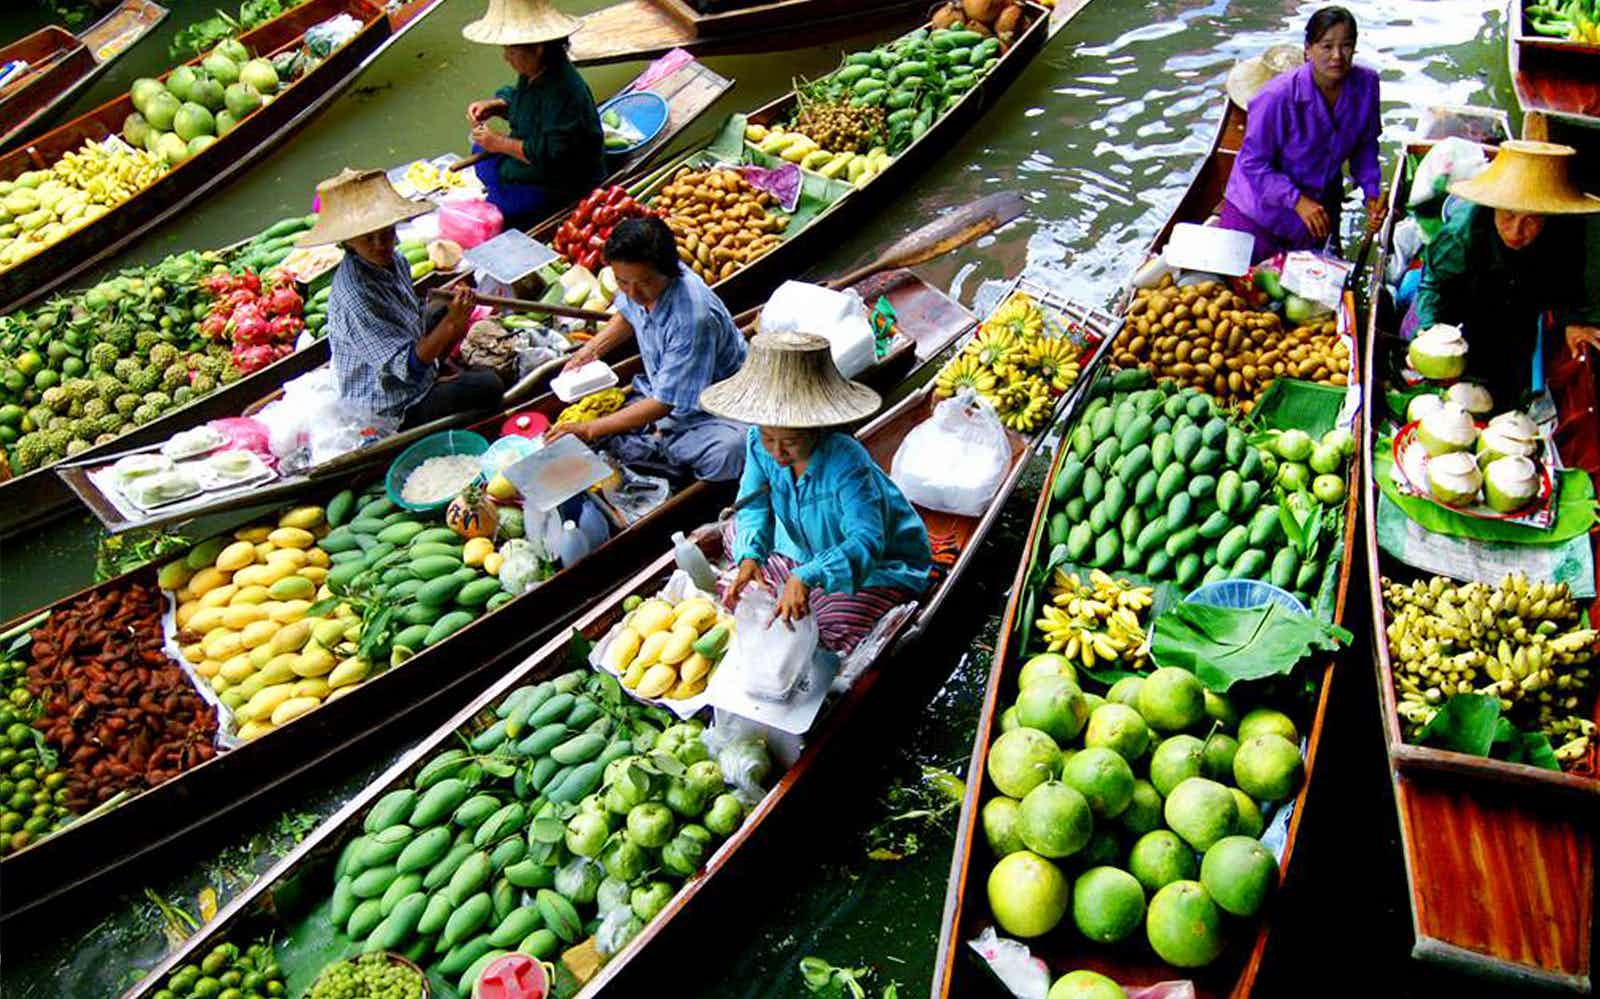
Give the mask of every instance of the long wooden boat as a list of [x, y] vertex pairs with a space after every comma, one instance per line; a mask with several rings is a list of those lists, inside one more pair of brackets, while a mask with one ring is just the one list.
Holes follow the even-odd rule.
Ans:
[[[336, 15], [347, 14], [363, 24], [358, 34], [204, 151], [173, 167], [147, 188], [33, 256], [0, 272], [0, 311], [8, 311], [39, 296], [113, 254], [241, 171], [324, 108], [388, 47], [440, 4], [441, 0], [409, 0], [390, 11], [371, 0], [309, 0], [239, 37], [250, 52], [270, 56], [299, 46], [306, 30]], [[48, 167], [68, 152], [119, 133], [134, 105], [125, 93], [94, 110], [43, 135], [31, 142], [0, 157], [0, 179], [10, 180], [27, 171]]]
[[0, 67], [19, 59], [29, 64], [27, 70], [0, 89], [0, 150], [6, 149], [36, 133], [106, 70], [112, 62], [164, 20], [169, 11], [150, 0], [127, 0], [81, 33], [75, 34], [53, 24], [0, 48]]
[[[694, 483], [675, 492], [666, 502], [608, 540], [580, 562], [389, 671], [290, 724], [236, 747], [102, 814], [76, 822], [55, 835], [0, 860], [0, 879], [7, 885], [0, 923], [16, 927], [15, 917], [68, 896], [272, 790], [419, 709], [457, 704], [486, 670], [524, 654], [623, 573], [661, 547], [673, 530], [691, 527], [715, 515], [719, 503], [730, 502], [732, 484]], [[906, 342], [862, 377], [885, 391], [974, 327], [976, 320], [965, 309], [906, 270], [870, 277], [854, 287], [870, 301], [885, 294], [897, 310]], [[367, 464], [348, 469], [335, 479], [302, 486], [295, 498], [303, 502], [324, 499], [353, 482], [365, 482], [383, 473]], [[510, 414], [533, 409], [553, 422], [565, 404], [548, 393], [527, 406], [497, 414], [470, 427], [493, 439]], [[153, 581], [156, 567], [151, 565], [52, 604], [50, 610], [94, 591], [133, 581]], [[636, 358], [618, 367], [624, 378], [637, 372], [639, 362]], [[35, 616], [30, 612], [0, 628], [2, 633]]]
[[[712, 286], [730, 309], [737, 311], [758, 302], [775, 287], [780, 277], [802, 272], [801, 263], [872, 211], [904, 188], [905, 182], [947, 150], [956, 137], [989, 107], [1042, 48], [1052, 29], [1050, 13], [1030, 2], [1024, 4], [1030, 23], [982, 80], [932, 123], [924, 134], [895, 156], [889, 165], [861, 188], [850, 187], [796, 232], [787, 233], [782, 244]], [[745, 116], [749, 124], [771, 125], [785, 119], [796, 105], [797, 97], [793, 91]], [[563, 219], [553, 219], [532, 230], [534, 237], [549, 243]], [[646, 201], [671, 179], [669, 174], [653, 178], [640, 201]]]
[[[694, 900], [717, 883], [731, 883], [743, 848], [759, 841], [764, 826], [771, 821], [843, 727], [862, 712], [874, 690], [883, 686], [890, 667], [926, 628], [976, 557], [979, 543], [996, 521], [1040, 435], [1028, 440], [1008, 431], [1011, 453], [1010, 472], [981, 517], [962, 517], [921, 510], [931, 536], [949, 539], [960, 551], [949, 571], [922, 600], [913, 616], [897, 624], [884, 651], [811, 729], [797, 761], [776, 782], [741, 824], [655, 918], [575, 992], [582, 999], [591, 999], [610, 987], [619, 995], [641, 994], [653, 986], [627, 978], [631, 966], [655, 940], [692, 911]], [[249, 888], [231, 901], [205, 926], [123, 997], [149, 997], [170, 970], [224, 938], [275, 931], [282, 940], [293, 922], [326, 914], [321, 889], [312, 886], [297, 905], [291, 898], [295, 886], [331, 885], [331, 865], [344, 844], [360, 830], [360, 817], [378, 797], [411, 780], [423, 761], [442, 747], [455, 744], [460, 733], [475, 733], [493, 722], [495, 706], [513, 687], [569, 671], [572, 639], [564, 634], [545, 645], [398, 761]], [[856, 434], [885, 470], [906, 433], [930, 416], [934, 400], [929, 386], [895, 405]], [[633, 595], [655, 593], [676, 567], [670, 552], [653, 561], [572, 625], [571, 633], [598, 640], [623, 615], [623, 602]], [[720, 532], [706, 527], [693, 536], [712, 560], [722, 555]], [[1110, 343], [1107, 336], [1095, 357]]]
[[1524, 112], [1536, 112], [1591, 129], [1600, 128], [1600, 45], [1554, 38], [1538, 35], [1528, 26], [1524, 0], [1508, 0], [1505, 20], [1509, 65], [1515, 97]]
[[[180, 430], [243, 412], [248, 406], [272, 395], [285, 383], [328, 362], [329, 344], [321, 339], [263, 369], [181, 407], [174, 407], [152, 422], [132, 429], [112, 441], [89, 449], [74, 458], [76, 462], [97, 461], [121, 452], [157, 444]], [[691, 62], [647, 87], [667, 100], [669, 108], [668, 124], [654, 142], [617, 160], [605, 183], [619, 183], [636, 174], [735, 84], [698, 62]], [[74, 507], [74, 493], [56, 473], [55, 463], [0, 482], [0, 540], [58, 517]], [[436, 284], [441, 278], [432, 276], [419, 283], [419, 290]]]
[[[956, 834], [932, 993], [936, 998], [981, 994], [988, 974], [969, 952], [968, 942], [994, 923], [986, 901], [985, 884], [991, 864], [980, 815], [987, 782], [986, 767], [989, 748], [1000, 732], [1000, 714], [1014, 691], [1022, 658], [1017, 650], [1033, 606], [1028, 594], [1030, 580], [1052, 547], [1048, 542], [1051, 489], [1041, 488], [1028, 541], [1019, 562], [996, 646], [966, 782], [966, 793]], [[1114, 948], [1089, 944], [1067, 924], [1030, 943], [1035, 956], [1044, 958], [1054, 979], [1070, 969], [1087, 968], [1107, 975], [1126, 988], [1192, 978], [1198, 999], [1248, 996], [1252, 992], [1266, 952], [1272, 915], [1270, 905], [1252, 927], [1234, 935], [1221, 957], [1205, 968], [1188, 971], [1167, 965], [1139, 941]], [[1149, 255], [1153, 260], [1178, 222], [1204, 223], [1219, 204], [1243, 133], [1244, 112], [1228, 100], [1211, 149], [1173, 213], [1151, 243]], [[1278, 866], [1286, 873], [1292, 859], [1318, 755], [1334, 667], [1331, 655], [1307, 676], [1317, 689], [1300, 722], [1307, 739], [1304, 755], [1306, 780], [1292, 802]], [[1342, 538], [1344, 557], [1338, 571], [1332, 614], [1336, 622], [1343, 616], [1352, 563], [1349, 557], [1356, 530], [1358, 467], [1351, 462]], [[1070, 449], [1063, 440], [1045, 482], [1052, 483]], [[1355, 302], [1345, 295], [1344, 327], [1355, 331]], [[1353, 350], [1350, 378], [1358, 376]]]
[[[1426, 153], [1427, 145], [1414, 144], [1401, 151], [1391, 185], [1390, 212], [1372, 294], [1364, 378], [1375, 390], [1364, 399], [1366, 486], [1364, 535], [1372, 616], [1372, 642], [1380, 711], [1400, 829], [1414, 936], [1412, 956], [1495, 982], [1507, 992], [1533, 990], [1589, 994], [1591, 987], [1597, 839], [1600, 835], [1600, 782], [1594, 768], [1594, 748], [1585, 772], [1561, 772], [1407, 743], [1399, 711], [1382, 584], [1387, 576], [1409, 581], [1417, 574], [1381, 550], [1377, 533], [1378, 490], [1373, 460], [1386, 409], [1380, 383], [1399, 336], [1380, 288], [1394, 228], [1407, 214], [1408, 154]], [[1591, 367], [1556, 349], [1545, 374], [1559, 414], [1556, 445], [1568, 466], [1600, 474], [1595, 442], [1600, 439]]]

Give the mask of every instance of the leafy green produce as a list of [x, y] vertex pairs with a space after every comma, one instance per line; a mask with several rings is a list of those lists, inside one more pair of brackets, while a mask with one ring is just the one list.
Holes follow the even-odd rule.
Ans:
[[1349, 630], [1288, 610], [1275, 602], [1259, 608], [1242, 609], [1183, 602], [1156, 618], [1152, 631], [1151, 658], [1159, 665], [1183, 668], [1193, 672], [1208, 689], [1222, 694], [1236, 682], [1258, 680], [1290, 674], [1296, 664], [1318, 650], [1334, 652], [1340, 643], [1347, 644], [1353, 639]]

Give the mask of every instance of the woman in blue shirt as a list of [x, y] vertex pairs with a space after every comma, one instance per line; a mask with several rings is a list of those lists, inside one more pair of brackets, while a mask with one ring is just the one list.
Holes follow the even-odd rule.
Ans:
[[738, 569], [724, 599], [731, 606], [752, 581], [778, 591], [777, 617], [789, 623], [814, 612], [823, 644], [841, 655], [848, 653], [892, 607], [913, 601], [927, 588], [933, 563], [928, 534], [919, 514], [857, 439], [834, 427], [865, 419], [879, 407], [877, 393], [838, 374], [827, 339], [805, 334], [761, 334], [752, 340], [747, 361], [735, 376], [704, 390], [700, 407], [724, 418], [750, 423], [739, 495], [745, 503], [736, 516], [731, 549]]

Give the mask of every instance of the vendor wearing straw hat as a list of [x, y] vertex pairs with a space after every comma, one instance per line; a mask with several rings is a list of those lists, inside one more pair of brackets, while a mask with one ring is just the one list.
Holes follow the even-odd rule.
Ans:
[[1490, 384], [1491, 392], [1509, 405], [1529, 385], [1530, 361], [1542, 315], [1550, 312], [1575, 356], [1586, 347], [1600, 347], [1600, 198], [1579, 191], [1569, 175], [1575, 151], [1569, 146], [1512, 139], [1502, 144], [1490, 165], [1474, 178], [1451, 184], [1450, 193], [1470, 203], [1450, 212], [1441, 230], [1426, 247], [1420, 286], [1401, 330], [1407, 334], [1442, 323], [1460, 326], [1470, 343], [1469, 366]]
[[[500, 209], [509, 227], [525, 228], [596, 187], [604, 177], [603, 133], [593, 94], [568, 58], [568, 39], [582, 23], [556, 9], [546, 0], [490, 0], [486, 16], [463, 27], [463, 36], [472, 42], [501, 46], [504, 59], [518, 75], [515, 85], [499, 89], [494, 99], [473, 101], [467, 108], [474, 151], [489, 154], [474, 167], [491, 203]], [[493, 117], [505, 117], [510, 133], [502, 136], [487, 125]]]
[[1353, 63], [1357, 24], [1348, 10], [1334, 6], [1317, 9], [1306, 24], [1303, 54], [1287, 46], [1276, 46], [1257, 60], [1248, 60], [1231, 71], [1226, 85], [1231, 99], [1248, 110], [1246, 133], [1227, 184], [1218, 225], [1253, 235], [1255, 262], [1288, 250], [1321, 248], [1337, 232], [1343, 193], [1342, 167], [1349, 160], [1351, 175], [1365, 194], [1368, 226], [1375, 231], [1384, 216], [1377, 142], [1380, 129], [1378, 73]]
[[763, 332], [751, 341], [748, 360], [737, 374], [704, 390], [700, 404], [709, 412], [750, 424], [739, 494], [745, 505], [737, 512], [731, 547], [738, 571], [724, 598], [731, 608], [746, 585], [766, 585], [779, 594], [777, 616], [789, 622], [815, 612], [822, 645], [847, 655], [889, 609], [916, 599], [928, 586], [933, 562], [926, 526], [911, 504], [858, 440], [836, 427], [866, 419], [880, 407], [878, 394], [838, 373], [826, 338], [807, 334]]
[[434, 210], [433, 204], [401, 198], [380, 170], [345, 170], [317, 186], [321, 206], [316, 225], [297, 243], [301, 246], [340, 244], [345, 251], [331, 284], [327, 326], [333, 366], [341, 399], [354, 412], [399, 426], [414, 426], [458, 412], [491, 409], [498, 403], [504, 386], [489, 368], [450, 369], [447, 358], [464, 335], [474, 303], [473, 290], [463, 282], [458, 285], [441, 317], [427, 321], [411, 281], [410, 266], [397, 251], [396, 224]]

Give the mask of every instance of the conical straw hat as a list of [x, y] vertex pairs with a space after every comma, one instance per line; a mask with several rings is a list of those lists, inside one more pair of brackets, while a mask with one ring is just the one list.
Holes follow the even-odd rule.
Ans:
[[703, 410], [733, 420], [763, 426], [787, 428], [810, 428], [840, 425], [863, 419], [875, 413], [882, 402], [877, 392], [843, 377], [833, 360], [828, 339], [808, 333], [760, 333], [750, 341], [748, 357], [736, 375], [707, 387], [699, 397]]
[[483, 17], [465, 26], [462, 30], [463, 36], [470, 41], [492, 45], [535, 44], [567, 38], [579, 29], [581, 21], [559, 11], [547, 0], [489, 0], [487, 12]]
[[396, 192], [383, 171], [346, 168], [337, 175], [319, 183], [316, 190], [321, 200], [317, 223], [295, 245], [302, 247], [339, 243], [433, 211], [437, 207], [431, 202], [406, 200]]
[[1474, 178], [1457, 182], [1449, 186], [1450, 193], [1486, 207], [1535, 214], [1576, 214], [1600, 212], [1600, 198], [1580, 191], [1569, 176], [1569, 165], [1576, 152], [1572, 147], [1551, 143], [1509, 139], [1501, 144], [1495, 157], [1485, 169]]
[[1297, 68], [1305, 62], [1303, 48], [1288, 44], [1278, 44], [1270, 47], [1258, 56], [1237, 62], [1231, 69], [1226, 79], [1225, 88], [1230, 98], [1241, 108], [1247, 109], [1251, 100], [1266, 84], [1279, 75]]

